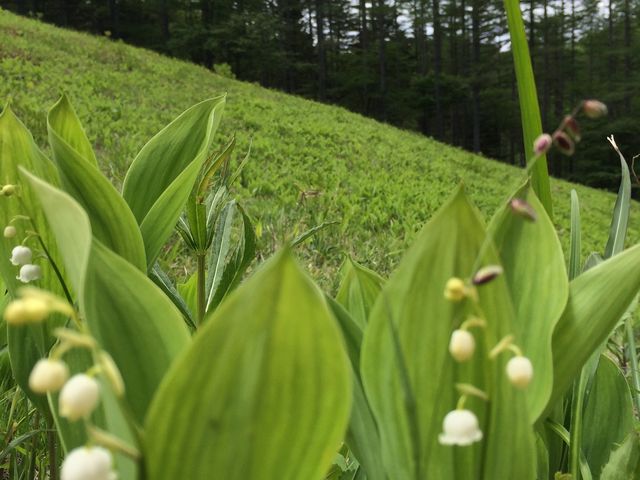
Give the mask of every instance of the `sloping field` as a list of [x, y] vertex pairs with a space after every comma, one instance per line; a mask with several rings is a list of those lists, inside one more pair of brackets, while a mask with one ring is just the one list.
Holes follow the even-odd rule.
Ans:
[[[251, 157], [238, 192], [262, 233], [260, 244], [262, 255], [308, 228], [325, 221], [337, 221], [298, 250], [314, 275], [326, 285], [334, 285], [330, 277], [340, 263], [344, 252], [381, 273], [388, 273], [415, 234], [461, 181], [487, 219], [521, 175], [520, 170], [339, 109], [219, 76], [203, 68], [113, 41], [56, 28], [0, 11], [0, 103], [11, 99], [12, 108], [34, 133], [39, 143], [46, 145], [46, 112], [62, 91], [68, 93], [92, 141], [103, 170], [119, 183], [136, 152], [149, 138], [184, 109], [208, 97], [228, 92], [226, 112], [216, 141], [219, 146], [236, 133], [240, 154], [245, 152], [252, 141]], [[615, 197], [611, 194], [554, 180], [555, 220], [566, 248], [568, 237], [570, 189], [577, 188], [581, 201], [584, 253], [604, 250]], [[638, 242], [639, 234], [632, 214], [628, 243]], [[301, 202], [301, 190], [312, 194]]]

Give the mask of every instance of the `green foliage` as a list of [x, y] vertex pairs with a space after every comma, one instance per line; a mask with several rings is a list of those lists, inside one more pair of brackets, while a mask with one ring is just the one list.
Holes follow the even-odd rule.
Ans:
[[[387, 277], [422, 226], [462, 179], [473, 201], [487, 218], [496, 210], [521, 172], [517, 169], [433, 141], [416, 134], [395, 129], [335, 107], [315, 104], [303, 99], [214, 75], [202, 68], [108, 40], [57, 29], [1, 11], [0, 20], [0, 98], [12, 97], [13, 108], [32, 130], [39, 145], [45, 146], [47, 135], [43, 105], [50, 105], [58, 99], [58, 89], [72, 93], [73, 102], [102, 168], [117, 185], [122, 182], [129, 164], [142, 146], [166, 124], [200, 98], [228, 91], [225, 118], [214, 144], [219, 149], [235, 132], [237, 139], [236, 151], [247, 152], [251, 140], [251, 159], [236, 186], [237, 197], [255, 223], [262, 225], [262, 235], [258, 235], [257, 250], [266, 257], [286, 241], [286, 233], [298, 234], [326, 221], [340, 221], [339, 225], [328, 228], [299, 248], [305, 265], [313, 264], [312, 275], [330, 290], [337, 287], [337, 273], [346, 252], [363, 265]], [[605, 243], [615, 196], [553, 179], [550, 183], [555, 204], [554, 220], [566, 252], [569, 246], [570, 190], [575, 187], [582, 202], [583, 252], [600, 251]], [[638, 227], [631, 222], [626, 244], [634, 244], [639, 238]], [[300, 202], [300, 190], [320, 193]], [[168, 274], [180, 271], [163, 264]], [[591, 153], [593, 142], [581, 148]], [[505, 120], [505, 128], [518, 122]], [[611, 130], [603, 131], [598, 141]], [[592, 138], [585, 132], [585, 142]]]

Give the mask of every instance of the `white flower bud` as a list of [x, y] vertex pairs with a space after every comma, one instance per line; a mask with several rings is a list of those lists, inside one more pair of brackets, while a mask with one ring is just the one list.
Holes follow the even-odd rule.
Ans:
[[99, 386], [97, 381], [93, 378], [85, 374], [76, 374], [65, 384], [60, 393], [59, 400], [59, 411], [61, 416], [73, 421], [89, 416], [97, 406], [99, 399]]
[[443, 445], [452, 445], [467, 446], [482, 439], [483, 435], [479, 427], [478, 419], [474, 413], [465, 409], [458, 409], [448, 413], [445, 417], [443, 423], [443, 432], [439, 436], [439, 442]]
[[449, 352], [456, 361], [463, 362], [471, 358], [475, 350], [475, 340], [472, 334], [465, 330], [458, 329], [452, 333], [449, 345]]
[[16, 236], [17, 232], [16, 228], [14, 226], [10, 225], [4, 228], [3, 234], [5, 238], [13, 238]]
[[452, 301], [457, 302], [462, 300], [465, 298], [467, 291], [464, 281], [459, 278], [453, 277], [448, 280], [445, 289], [444, 295], [446, 299]]
[[54, 360], [45, 358], [38, 361], [33, 368], [29, 377], [29, 387], [34, 393], [43, 394], [49, 392], [54, 392], [61, 389], [69, 377], [69, 371], [67, 365], [63, 362], [59, 360]]
[[583, 104], [583, 110], [586, 116], [593, 119], [599, 118], [608, 114], [608, 110], [606, 105], [600, 101], [590, 99], [592, 100], [585, 100]]
[[94, 447], [80, 447], [73, 450], [69, 453], [62, 464], [61, 473], [61, 480], [115, 480], [117, 477], [113, 469], [113, 462], [111, 453], [103, 447], [96, 446]]
[[4, 318], [8, 325], [21, 325], [40, 322], [46, 319], [50, 312], [48, 304], [40, 299], [22, 299], [13, 301], [6, 306], [4, 313]]
[[515, 356], [509, 360], [506, 366], [506, 373], [511, 383], [518, 388], [523, 389], [528, 386], [533, 376], [533, 366], [531, 362], [527, 357], [521, 356]]
[[12, 253], [12, 257], [11, 255], [10, 261], [13, 265], [18, 266], [27, 264], [31, 263], [32, 257], [32, 252], [30, 248], [22, 245], [20, 245], [13, 248]]
[[20, 268], [19, 275], [15, 278], [24, 283], [28, 283], [40, 279], [42, 274], [41, 267], [37, 265], [31, 264], [25, 264]]

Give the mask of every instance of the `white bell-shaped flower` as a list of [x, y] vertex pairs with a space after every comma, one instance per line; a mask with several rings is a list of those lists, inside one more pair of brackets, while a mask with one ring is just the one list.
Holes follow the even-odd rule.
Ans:
[[113, 470], [113, 461], [111, 453], [104, 448], [97, 446], [92, 447], [80, 447], [73, 450], [69, 453], [62, 464], [61, 473], [61, 480], [114, 480], [118, 477]]
[[34, 393], [43, 394], [49, 392], [54, 392], [61, 389], [69, 377], [69, 371], [67, 365], [62, 361], [45, 358], [39, 360], [35, 365], [30, 374], [29, 379], [29, 387]]
[[32, 252], [30, 248], [22, 245], [17, 245], [19, 246], [14, 247], [12, 251], [12, 255], [10, 259], [11, 263], [16, 266], [24, 265], [26, 264], [30, 264], [32, 259]]
[[473, 335], [467, 330], [458, 329], [453, 331], [449, 345], [449, 352], [456, 361], [463, 362], [471, 358], [475, 350], [475, 340]]
[[533, 376], [533, 366], [529, 358], [519, 355], [510, 359], [506, 366], [506, 372], [509, 379], [512, 384], [517, 387], [523, 389], [529, 385]]
[[450, 412], [445, 416], [443, 423], [443, 433], [439, 435], [439, 442], [443, 445], [452, 445], [467, 446], [473, 443], [481, 440], [483, 436], [479, 426], [478, 420], [475, 414], [471, 411], [464, 409], [458, 409]]
[[14, 226], [10, 225], [4, 228], [3, 234], [4, 238], [13, 238], [17, 235], [17, 230]]
[[59, 412], [61, 416], [73, 421], [88, 417], [93, 411], [97, 405], [99, 400], [99, 384], [95, 379], [85, 374], [76, 374], [65, 384], [60, 393], [59, 398]]
[[24, 264], [20, 269], [19, 274], [16, 278], [23, 283], [28, 283], [40, 279], [42, 274], [41, 267], [37, 265], [31, 264]]

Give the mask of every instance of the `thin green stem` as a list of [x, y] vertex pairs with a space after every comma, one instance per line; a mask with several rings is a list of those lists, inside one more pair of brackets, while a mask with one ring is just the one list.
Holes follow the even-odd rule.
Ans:
[[638, 361], [633, 326], [633, 316], [629, 314], [625, 320], [625, 327], [627, 338], [627, 351], [628, 359], [631, 365], [631, 379], [634, 392], [635, 407], [637, 412], [640, 412], [640, 373], [638, 370]]
[[56, 433], [52, 418], [50, 414], [47, 417], [47, 442], [49, 462], [49, 476], [50, 480], [58, 480], [57, 454]]
[[205, 262], [206, 257], [204, 253], [197, 253], [197, 322], [197, 326], [201, 325], [204, 319], [206, 309], [205, 286], [206, 281]]

